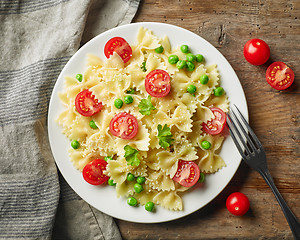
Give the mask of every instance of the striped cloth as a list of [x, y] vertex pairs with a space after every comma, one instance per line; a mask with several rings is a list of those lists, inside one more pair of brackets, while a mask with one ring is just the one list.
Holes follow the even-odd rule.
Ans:
[[103, 31], [119, 25], [130, 23], [136, 12], [139, 4], [139, 0], [0, 0], [0, 50], [1, 54], [0, 75], [0, 239], [121, 239], [120, 233], [113, 219], [90, 206], [74, 193], [58, 172], [49, 147], [46, 122], [49, 99], [56, 80], [63, 67], [81, 45]]

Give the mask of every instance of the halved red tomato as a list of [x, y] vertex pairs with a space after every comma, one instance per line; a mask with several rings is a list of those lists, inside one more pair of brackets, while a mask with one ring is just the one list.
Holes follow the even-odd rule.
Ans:
[[120, 37], [114, 37], [107, 42], [104, 48], [104, 53], [107, 58], [108, 58], [115, 52], [121, 57], [124, 62], [124, 63], [128, 62], [132, 55], [132, 50], [130, 46], [126, 40]]
[[105, 182], [110, 178], [104, 174], [103, 171], [106, 170], [107, 163], [105, 160], [101, 159], [95, 159], [86, 165], [82, 171], [83, 177], [87, 182], [93, 185], [99, 185]]
[[111, 133], [115, 136], [119, 137], [123, 139], [131, 139], [135, 137], [138, 131], [138, 124], [137, 120], [134, 116], [130, 114], [125, 112], [122, 112], [115, 115], [110, 122], [110, 124], [109, 128]]
[[192, 161], [188, 161], [180, 160], [178, 162], [178, 166], [177, 171], [172, 179], [185, 187], [190, 187], [196, 184], [200, 176], [200, 170], [197, 164]]
[[226, 121], [226, 115], [222, 109], [215, 107], [210, 108], [210, 109], [213, 113], [215, 117], [215, 118], [202, 124], [202, 129], [207, 133], [211, 135], [215, 135], [221, 133], [224, 128]]
[[281, 62], [273, 62], [268, 68], [266, 72], [266, 79], [267, 81], [274, 89], [279, 90], [283, 90], [289, 87], [290, 87], [294, 80], [294, 73], [292, 69], [288, 67], [285, 63]]
[[160, 69], [156, 69], [147, 74], [146, 78], [145, 79], [145, 88], [148, 93], [149, 94], [154, 97], [158, 97], [157, 98], [166, 96], [170, 91], [171, 87], [169, 74], [165, 71]]
[[75, 99], [75, 105], [76, 109], [81, 115], [89, 117], [99, 112], [102, 108], [102, 103], [98, 101], [92, 93], [92, 92], [87, 89], [78, 94]]

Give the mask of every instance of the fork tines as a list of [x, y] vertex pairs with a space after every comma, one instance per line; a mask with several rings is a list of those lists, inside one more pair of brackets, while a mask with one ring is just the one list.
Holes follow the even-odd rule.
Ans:
[[235, 113], [234, 109], [230, 109], [230, 110], [227, 115], [228, 119], [227, 124], [229, 128], [231, 136], [241, 155], [244, 159], [248, 157], [250, 155], [263, 149], [262, 145], [242, 114], [235, 104], [234, 106], [235, 108], [237, 113]]

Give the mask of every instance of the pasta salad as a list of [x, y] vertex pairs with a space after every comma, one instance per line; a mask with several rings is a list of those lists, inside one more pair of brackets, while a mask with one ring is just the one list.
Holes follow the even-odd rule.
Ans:
[[64, 91], [58, 95], [65, 107], [65, 111], [60, 114], [57, 121], [62, 128], [62, 132], [71, 140], [71, 146], [69, 152], [70, 159], [78, 170], [82, 171], [84, 179], [89, 183], [95, 185], [106, 183], [115, 187], [117, 197], [126, 197], [129, 205], [134, 206], [138, 204], [145, 205], [146, 210], [153, 211], [154, 205], [159, 205], [170, 210], [183, 210], [182, 194], [202, 180], [205, 174], [212, 174], [227, 165], [218, 153], [224, 139], [222, 131], [226, 121], [225, 114], [228, 110], [229, 104], [227, 96], [220, 84], [220, 78], [216, 65], [206, 66], [203, 55], [190, 53], [187, 44], [173, 48], [167, 36], [161, 38], [155, 35], [148, 29], [140, 28], [137, 34], [136, 43], [131, 45], [123, 38], [117, 37], [110, 39], [104, 47], [104, 52], [107, 59], [103, 60], [95, 55], [88, 55], [86, 71], [82, 74], [65, 77]]

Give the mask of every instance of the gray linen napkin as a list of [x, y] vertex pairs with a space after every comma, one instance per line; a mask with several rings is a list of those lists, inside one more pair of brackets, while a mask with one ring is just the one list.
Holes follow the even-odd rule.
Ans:
[[63, 178], [59, 176], [48, 142], [46, 121], [49, 99], [56, 80], [61, 70], [68, 60], [80, 46], [80, 42], [84, 43], [96, 35], [110, 28], [130, 22], [137, 10], [139, 4], [139, 0], [24, 0], [0, 0], [0, 56], [1, 60], [0, 69], [0, 239], [121, 239], [119, 231], [112, 218], [91, 207], [74, 193]]

